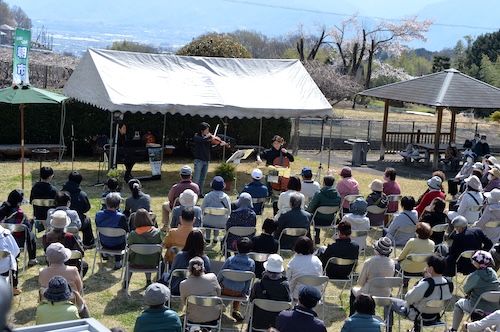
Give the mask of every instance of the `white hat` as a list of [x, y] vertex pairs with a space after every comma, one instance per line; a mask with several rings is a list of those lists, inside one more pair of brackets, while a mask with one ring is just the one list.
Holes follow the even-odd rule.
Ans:
[[62, 210], [55, 210], [51, 216], [50, 225], [52, 228], [59, 229], [63, 229], [68, 226], [71, 222], [71, 219], [68, 217], [66, 212]]
[[482, 191], [482, 185], [478, 177], [474, 175], [472, 175], [464, 180], [467, 185], [478, 191]]
[[179, 203], [183, 206], [188, 207], [192, 207], [196, 205], [198, 199], [198, 195], [192, 190], [190, 189], [186, 189], [180, 194], [179, 199]]
[[261, 180], [263, 176], [263, 174], [261, 170], [257, 168], [255, 170], [254, 168], [251, 174], [252, 178], [256, 180]]
[[373, 180], [369, 186], [369, 187], [371, 190], [380, 192], [383, 191], [383, 184], [381, 180], [377, 179]]
[[276, 273], [280, 273], [284, 271], [283, 264], [283, 259], [280, 255], [276, 254], [273, 254], [269, 255], [268, 259], [263, 265], [265, 270]]
[[489, 192], [485, 192], [484, 195], [488, 200], [489, 203], [496, 203], [500, 202], [500, 189], [495, 188]]

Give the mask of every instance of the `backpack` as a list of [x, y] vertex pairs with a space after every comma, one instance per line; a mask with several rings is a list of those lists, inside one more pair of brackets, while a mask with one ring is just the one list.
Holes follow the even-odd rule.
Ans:
[[[450, 292], [451, 295], [453, 292], [454, 286], [452, 281], [451, 278], [447, 277], [443, 277], [446, 279], [446, 283], [442, 283], [436, 284], [432, 277], [423, 279], [429, 283], [429, 287], [428, 288], [424, 294], [424, 298], [430, 296], [433, 292], [435, 288], [435, 286], [439, 286], [448, 285]], [[442, 298], [442, 294], [441, 293], [441, 297], [440, 300]]]

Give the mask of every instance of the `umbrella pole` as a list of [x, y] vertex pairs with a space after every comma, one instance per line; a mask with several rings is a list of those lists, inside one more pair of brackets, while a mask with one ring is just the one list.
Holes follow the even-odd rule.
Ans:
[[24, 139], [24, 104], [22, 103], [20, 104], [21, 122], [21, 152], [22, 172], [22, 188], [24, 191], [24, 177], [25, 173], [24, 164], [25, 146]]

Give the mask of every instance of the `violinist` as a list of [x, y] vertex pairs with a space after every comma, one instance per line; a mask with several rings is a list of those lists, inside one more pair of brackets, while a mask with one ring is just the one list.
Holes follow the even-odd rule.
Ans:
[[215, 136], [210, 133], [210, 125], [205, 122], [201, 122], [198, 128], [198, 132], [194, 136], [194, 171], [193, 182], [199, 185], [200, 198], [203, 198], [204, 181], [205, 181], [210, 163], [211, 157], [211, 149], [213, 145], [219, 145], [223, 146], [227, 145], [226, 142]]
[[[278, 157], [278, 160], [284, 159], [281, 157], [286, 157], [289, 162], [293, 162], [294, 158], [292, 154], [287, 151], [283, 146], [285, 142], [283, 138], [279, 135], [275, 135], [272, 139], [272, 147], [261, 152], [257, 157], [257, 164], [262, 164], [262, 159], [266, 159], [266, 166], [272, 165], [276, 166], [275, 161]], [[283, 166], [282, 164], [278, 166]]]

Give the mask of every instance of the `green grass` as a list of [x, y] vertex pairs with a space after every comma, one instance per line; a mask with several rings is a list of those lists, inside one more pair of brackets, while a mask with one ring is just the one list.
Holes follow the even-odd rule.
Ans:
[[[120, 271], [112, 271], [113, 259], [101, 265], [98, 257], [95, 277], [90, 277], [95, 250], [87, 250], [84, 258], [89, 264], [89, 271], [84, 280], [87, 290], [84, 295], [92, 316], [108, 327], [120, 327], [132, 332], [136, 316], [143, 310], [142, 296], [146, 283], [144, 274], [134, 274], [131, 283], [131, 299], [126, 299], [124, 292], [121, 288]], [[12, 311], [9, 320], [16, 327], [34, 325], [37, 302], [38, 282], [37, 278], [39, 266], [28, 268], [20, 278], [20, 284], [23, 294], [14, 298]], [[169, 188], [178, 181], [178, 172], [183, 164], [192, 164], [192, 160], [167, 158], [162, 167], [162, 181], [143, 182], [144, 191], [152, 196], [152, 210], [161, 216], [161, 204], [165, 201]], [[82, 187], [91, 199], [92, 207], [88, 214], [93, 219], [100, 206], [100, 198], [104, 187], [96, 187], [98, 162], [90, 160], [74, 162], [74, 168], [82, 173], [84, 178]], [[5, 200], [10, 191], [21, 186], [19, 162], [15, 161], [1, 162], [0, 173], [0, 200]], [[339, 331], [348, 313], [344, 309], [326, 308], [325, 321], [329, 331]], [[55, 171], [54, 184], [60, 189], [72, 168], [71, 162], [66, 161], [61, 163], [44, 161], [44, 165], [50, 165]], [[398, 177], [398, 181], [406, 194], [417, 196], [426, 189], [426, 182], [419, 179]], [[255, 162], [245, 162], [237, 167], [237, 191], [241, 190], [245, 183], [251, 180], [250, 173], [255, 166]], [[383, 177], [366, 173], [359, 169], [353, 169], [353, 175], [360, 184], [361, 193], [365, 196], [369, 193], [368, 185], [373, 179]], [[30, 187], [38, 177], [38, 162], [26, 162], [26, 194], [29, 198]], [[292, 173], [298, 173], [305, 165], [316, 170], [320, 164], [316, 161], [297, 158], [292, 165]], [[149, 174], [149, 165], [144, 163], [134, 166], [134, 174], [139, 176]], [[340, 291], [330, 285], [327, 290], [327, 296], [339, 295]], [[224, 320], [224, 325], [238, 327], [228, 315]], [[219, 247], [210, 246], [208, 250], [210, 256], [214, 257]], [[211, 179], [217, 162], [212, 162], [207, 180]], [[327, 305], [339, 304], [338, 298], [327, 298]], [[331, 233], [322, 232], [326, 244], [330, 242]], [[31, 217], [32, 207], [27, 205], [21, 208]], [[270, 217], [273, 209], [266, 205], [265, 216]], [[349, 300], [349, 291], [345, 291], [343, 300], [346, 304]], [[340, 169], [339, 161], [333, 160], [332, 168]], [[43, 262], [43, 250], [38, 248], [38, 258]], [[402, 321], [403, 330], [411, 327], [409, 322]], [[130, 191], [124, 187], [122, 194], [127, 197]], [[174, 302], [173, 308], [179, 310], [181, 306]], [[232, 199], [236, 198], [235, 191], [229, 193]], [[363, 257], [360, 258], [358, 273], [362, 265]], [[367, 257], [372, 254], [372, 249], [368, 248]], [[40, 239], [42, 234], [38, 234], [39, 245]], [[256, 227], [260, 231], [261, 224]], [[373, 241], [369, 237], [368, 244]], [[447, 321], [451, 320], [450, 314]]]

